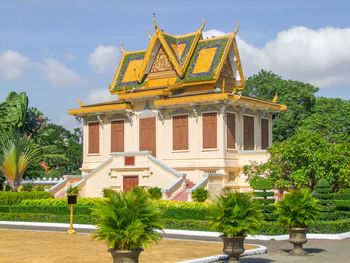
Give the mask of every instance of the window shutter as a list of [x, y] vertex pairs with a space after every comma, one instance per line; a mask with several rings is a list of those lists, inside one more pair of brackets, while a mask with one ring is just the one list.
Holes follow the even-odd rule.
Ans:
[[111, 124], [111, 152], [124, 152], [124, 122], [123, 120], [119, 120], [117, 121], [112, 121]]
[[203, 126], [203, 148], [216, 148], [217, 146], [217, 113], [204, 113], [202, 114]]
[[254, 117], [246, 116], [244, 116], [244, 150], [254, 150]]
[[99, 153], [99, 123], [90, 123], [88, 124], [89, 132], [89, 140], [88, 153]]
[[230, 148], [234, 149], [236, 148], [235, 143], [235, 115], [230, 113], [227, 113], [227, 147]]
[[187, 114], [182, 116], [174, 116], [173, 119], [173, 149], [176, 150], [187, 150], [188, 148], [188, 118]]
[[145, 119], [140, 119], [139, 124], [139, 147], [140, 151], [147, 150], [151, 150], [154, 157], [156, 157], [156, 119], [154, 118], [147, 118]]
[[267, 149], [269, 145], [269, 131], [268, 120], [266, 119], [262, 119], [261, 124], [261, 148], [263, 149]]

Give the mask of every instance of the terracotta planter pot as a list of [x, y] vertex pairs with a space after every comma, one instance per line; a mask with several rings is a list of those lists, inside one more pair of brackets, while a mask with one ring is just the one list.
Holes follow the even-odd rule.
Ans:
[[224, 245], [223, 252], [228, 255], [229, 255], [229, 262], [240, 262], [240, 260], [239, 259], [241, 254], [244, 253], [245, 249], [244, 248], [244, 241], [245, 237], [243, 236], [227, 237], [223, 235], [220, 236], [223, 241]]
[[120, 250], [112, 249], [107, 250], [111, 253], [113, 259], [113, 263], [138, 263], [140, 254], [143, 250], [144, 249], [137, 250], [139, 251]]
[[287, 228], [289, 233], [289, 242], [293, 244], [294, 245], [294, 249], [289, 253], [292, 255], [305, 255], [306, 253], [304, 249], [303, 248], [303, 244], [307, 242], [306, 233], [307, 233], [307, 229], [305, 228]]

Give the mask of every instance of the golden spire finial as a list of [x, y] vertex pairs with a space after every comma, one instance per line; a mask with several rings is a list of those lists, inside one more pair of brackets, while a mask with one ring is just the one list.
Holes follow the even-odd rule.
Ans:
[[122, 43], [121, 41], [120, 48], [123, 54], [125, 51], [123, 48]]
[[235, 31], [233, 32], [234, 36], [237, 32], [239, 28], [239, 21], [237, 18], [237, 25]]
[[156, 18], [156, 14], [154, 13], [153, 12], [154, 20], [153, 18], [154, 24], [154, 26], [157, 32], [159, 31], [159, 29], [156, 23], [156, 19], [154, 18]]
[[272, 102], [276, 103], [276, 102], [278, 98], [278, 94], [276, 91], [276, 93], [272, 101]]
[[83, 105], [81, 101], [80, 98], [78, 98], [78, 102], [81, 108]]
[[148, 34], [149, 40], [152, 40], [152, 38], [150, 34], [150, 29], [148, 29]]
[[201, 32], [204, 28], [205, 24], [205, 17], [203, 17], [203, 22], [201, 28], [197, 31]]

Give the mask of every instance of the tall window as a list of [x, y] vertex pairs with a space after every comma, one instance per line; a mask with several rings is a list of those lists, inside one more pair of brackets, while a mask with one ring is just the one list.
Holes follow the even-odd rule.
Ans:
[[230, 148], [235, 149], [236, 147], [235, 142], [235, 114], [227, 113], [227, 148]]
[[174, 116], [173, 119], [173, 150], [187, 150], [188, 148], [188, 117], [187, 115], [184, 115], [180, 116]]
[[123, 120], [119, 120], [117, 121], [112, 121], [111, 124], [111, 152], [124, 152], [124, 122]]
[[268, 119], [262, 119], [261, 122], [261, 148], [263, 149], [267, 149], [269, 145], [269, 132]]
[[217, 113], [204, 113], [202, 114], [203, 126], [203, 148], [217, 148]]
[[244, 135], [243, 133], [244, 141], [244, 150], [254, 150], [254, 117], [246, 116], [244, 116]]
[[88, 126], [89, 134], [89, 138], [88, 153], [99, 153], [99, 123], [89, 123]]

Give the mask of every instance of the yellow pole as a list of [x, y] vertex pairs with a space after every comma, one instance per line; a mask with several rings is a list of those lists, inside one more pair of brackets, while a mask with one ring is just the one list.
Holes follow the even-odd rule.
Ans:
[[70, 227], [68, 231], [66, 232], [69, 234], [76, 234], [76, 232], [73, 228], [73, 213], [74, 205], [72, 204], [70, 204]]

